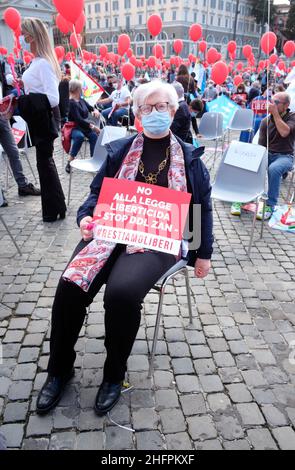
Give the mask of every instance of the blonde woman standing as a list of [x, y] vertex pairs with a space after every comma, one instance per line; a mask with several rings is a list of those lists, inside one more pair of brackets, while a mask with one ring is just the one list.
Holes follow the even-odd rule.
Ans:
[[58, 87], [61, 76], [60, 68], [50, 41], [46, 26], [38, 19], [29, 18], [22, 21], [20, 42], [24, 50], [30, 50], [35, 56], [30, 66], [24, 73], [22, 78], [25, 94], [19, 98], [19, 105], [20, 113], [27, 122], [29, 127], [32, 143], [36, 148], [37, 167], [40, 179], [42, 206], [43, 222], [54, 222], [59, 218], [64, 219], [66, 211], [65, 198], [53, 158], [53, 142], [58, 135], [58, 131], [53, 115], [54, 109], [59, 105], [59, 96]]

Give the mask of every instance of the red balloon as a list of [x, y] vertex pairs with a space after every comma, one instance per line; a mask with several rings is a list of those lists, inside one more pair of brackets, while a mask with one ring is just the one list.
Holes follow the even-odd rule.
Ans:
[[84, 13], [84, 11], [82, 11], [78, 19], [75, 24], [75, 30], [77, 34], [83, 33], [81, 32], [83, 31], [86, 21], [86, 17]]
[[219, 85], [223, 84], [226, 79], [228, 75], [228, 69], [227, 65], [223, 62], [222, 61], [218, 61], [213, 65], [211, 74], [211, 78], [215, 83]]
[[84, 7], [84, 0], [53, 0], [54, 3], [58, 12], [67, 20], [73, 24], [75, 24], [77, 20], [78, 20], [81, 14]]
[[63, 18], [61, 14], [58, 14], [55, 21], [58, 28], [63, 34], [68, 34], [71, 30], [72, 29], [71, 26], [68, 21], [64, 18]]
[[198, 24], [192, 24], [189, 30], [189, 36], [191, 40], [195, 42], [199, 40], [202, 36], [202, 26]]
[[295, 51], [295, 43], [292, 41], [288, 41], [284, 44], [283, 48], [284, 54], [289, 58], [293, 56]]
[[154, 14], [149, 17], [147, 21], [147, 27], [149, 31], [152, 36], [156, 36], [161, 32], [162, 28], [162, 20], [160, 16], [156, 14]]
[[191, 52], [189, 55], [189, 61], [192, 62], [196, 62], [197, 59], [196, 56], [194, 56]]
[[158, 59], [162, 59], [163, 57], [163, 49], [161, 45], [157, 44], [154, 46], [153, 47], [152, 51], [154, 56]]
[[263, 34], [263, 35], [260, 42], [262, 51], [266, 54], [268, 54], [273, 50], [276, 45], [277, 41], [277, 36], [272, 32], [267, 32]]
[[134, 124], [138, 132], [141, 133], [143, 131], [143, 127], [141, 123], [137, 117], [135, 117], [135, 119]]
[[285, 61], [280, 61], [278, 64], [279, 71], [280, 70], [286, 70], [286, 66], [284, 62]]
[[237, 70], [241, 71], [243, 68], [243, 63], [242, 62], [238, 62], [236, 66]]
[[199, 45], [199, 49], [201, 53], [204, 53], [206, 51], [207, 47], [207, 42], [205, 41], [200, 41]]
[[137, 64], [137, 60], [135, 56], [133, 55], [132, 55], [129, 60], [131, 64], [135, 67]]
[[242, 51], [245, 58], [247, 59], [251, 56], [252, 52], [252, 46], [248, 45], [244, 45], [246, 46], [243, 46]]
[[127, 52], [126, 53], [127, 57], [130, 58], [133, 54], [133, 52], [131, 48], [128, 48]]
[[108, 51], [107, 46], [105, 45], [101, 45], [99, 49], [100, 55], [104, 58], [106, 55]]
[[270, 63], [274, 65], [277, 61], [278, 57], [276, 54], [272, 54], [269, 59]]
[[65, 54], [65, 50], [63, 46], [57, 46], [56, 48], [55, 46], [55, 51], [57, 58], [62, 60]]
[[152, 56], [150, 56], [147, 60], [147, 64], [150, 68], [154, 68], [156, 64], [156, 57]]
[[20, 26], [21, 22], [21, 16], [18, 10], [14, 8], [10, 7], [6, 9], [3, 14], [3, 18], [8, 27], [12, 29], [13, 31], [17, 30]]
[[126, 53], [130, 46], [130, 37], [126, 34], [121, 34], [118, 39], [118, 51], [119, 55], [123, 55]]
[[207, 60], [209, 64], [211, 64], [215, 63], [218, 59], [218, 51], [213, 47], [209, 49], [207, 53]]
[[228, 52], [231, 54], [235, 53], [237, 48], [237, 46], [236, 41], [229, 41], [227, 47]]
[[183, 41], [181, 39], [177, 39], [174, 41], [173, 48], [176, 54], [178, 54], [182, 51], [183, 47]]
[[7, 55], [7, 51], [8, 52], [6, 48], [4, 47], [0, 47], [0, 54], [4, 56], [5, 55]]
[[122, 76], [124, 77], [126, 81], [129, 81], [133, 79], [135, 75], [135, 67], [130, 63], [125, 63], [121, 69]]
[[82, 41], [82, 38], [80, 34], [75, 35], [73, 32], [70, 37], [70, 43], [74, 49], [77, 49], [80, 45]]

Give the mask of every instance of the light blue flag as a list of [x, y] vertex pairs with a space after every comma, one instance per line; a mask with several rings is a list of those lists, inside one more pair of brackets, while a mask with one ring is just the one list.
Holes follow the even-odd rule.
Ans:
[[236, 111], [236, 110], [240, 108], [241, 107], [231, 100], [226, 96], [222, 95], [212, 101], [207, 103], [207, 111], [212, 112], [218, 112], [222, 114], [223, 116], [223, 128], [226, 129], [230, 123]]

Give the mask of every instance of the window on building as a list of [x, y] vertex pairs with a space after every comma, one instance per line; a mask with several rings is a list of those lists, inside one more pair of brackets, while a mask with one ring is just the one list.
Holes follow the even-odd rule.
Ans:
[[88, 20], [88, 29], [92, 29], [92, 21], [90, 20]]
[[226, 11], [229, 12], [231, 11], [231, 3], [230, 2], [226, 2]]
[[114, 1], [113, 0], [112, 7], [114, 11], [115, 11], [119, 9], [119, 4], [118, 0]]
[[174, 22], [177, 18], [177, 11], [174, 10], [172, 13], [172, 19]]
[[126, 17], [126, 29], [129, 30], [130, 28], [130, 17], [128, 14]]
[[108, 28], [109, 28], [109, 20], [107, 17], [105, 20], [105, 27]]
[[255, 27], [255, 23], [253, 22], [251, 23], [250, 24], [250, 28], [251, 32], [254, 32]]
[[96, 28], [99, 29], [100, 27], [100, 21], [98, 18], [96, 21]]
[[143, 15], [142, 14], [138, 14], [138, 24], [141, 25], [142, 25], [143, 17]]
[[88, 14], [91, 14], [91, 4], [88, 4]]
[[131, 0], [125, 0], [124, 5], [126, 9], [129, 8], [131, 8]]
[[211, 8], [216, 8], [216, 0], [210, 0], [210, 4]]
[[106, 13], [108, 10], [108, 6], [109, 6], [108, 2], [105, 2], [105, 9]]
[[205, 25], [206, 23], [206, 15], [204, 14], [202, 14], [202, 24]]
[[229, 25], [229, 21], [227, 17], [225, 20], [225, 28], [228, 29]]
[[220, 28], [221, 24], [221, 19], [222, 18], [218, 17], [218, 25]]
[[194, 22], [197, 22], [197, 12], [194, 12]]
[[95, 13], [99, 13], [100, 11], [100, 4], [98, 3], [96, 3], [94, 7], [95, 9]]
[[206, 7], [207, 3], [207, 0], [203, 0], [203, 7]]
[[164, 12], [161, 12], [160, 15], [163, 22], [164, 20]]
[[213, 25], [214, 21], [214, 18], [212, 14], [210, 17], [210, 25]]
[[137, 7], [143, 7], [144, 5], [144, 0], [137, 0]]
[[139, 56], [145, 55], [144, 54], [144, 48], [142, 46], [138, 46], [140, 47], [137, 47], [137, 51], [136, 55]]
[[117, 28], [118, 28], [118, 17], [114, 17], [114, 27]]
[[219, 10], [223, 10], [224, 8], [224, 0], [219, 0], [218, 4], [218, 8]]

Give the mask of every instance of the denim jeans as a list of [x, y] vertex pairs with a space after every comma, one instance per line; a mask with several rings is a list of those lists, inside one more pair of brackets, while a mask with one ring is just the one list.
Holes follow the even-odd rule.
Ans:
[[291, 155], [282, 154], [269, 152], [268, 157], [268, 198], [267, 205], [274, 207], [278, 202], [280, 188], [281, 178], [285, 172], [286, 173], [292, 170], [293, 166], [293, 156]]
[[23, 172], [22, 164], [20, 158], [19, 151], [12, 133], [10, 124], [7, 120], [0, 118], [0, 143], [2, 147], [8, 158], [11, 169], [13, 173], [14, 178], [19, 188], [25, 187], [28, 183], [28, 182]]
[[77, 155], [84, 141], [85, 136], [89, 141], [90, 145], [90, 154], [92, 158], [94, 151], [98, 135], [94, 131], [90, 131], [86, 136], [81, 130], [77, 129], [73, 129], [71, 134], [72, 144], [70, 155], [75, 158]]
[[128, 115], [128, 109], [126, 108], [121, 108], [112, 113], [112, 114], [109, 120], [108, 118], [108, 114], [109, 115], [112, 109], [112, 107], [110, 107], [102, 111], [102, 114], [103, 116], [107, 121], [110, 125], [117, 126], [118, 124], [118, 119], [123, 116], [126, 115]]

